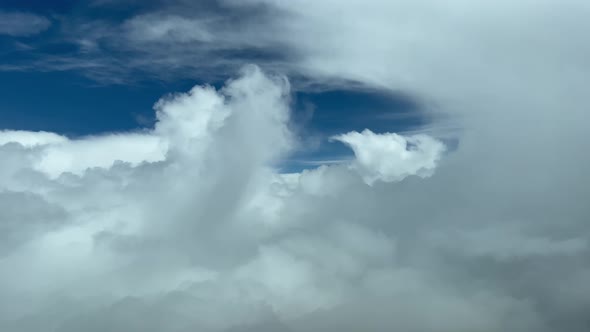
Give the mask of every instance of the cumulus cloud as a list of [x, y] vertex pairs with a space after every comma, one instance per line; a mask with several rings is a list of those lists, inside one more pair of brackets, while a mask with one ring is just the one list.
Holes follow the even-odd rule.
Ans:
[[[4, 159], [1, 185], [2, 269], [12, 272], [1, 276], [4, 308], [0, 323], [3, 329], [34, 332], [42, 325], [52, 326], [55, 331], [102, 331], [106, 329], [133, 331], [184, 331], [191, 328], [203, 331], [229, 331], [280, 327], [288, 330], [307, 315], [351, 302], [358, 295], [368, 296], [361, 281], [371, 273], [388, 269], [395, 256], [395, 240], [388, 234], [363, 222], [362, 213], [329, 215], [321, 203], [343, 198], [342, 193], [368, 190], [360, 172], [345, 165], [325, 166], [300, 173], [280, 174], [274, 165], [297, 146], [290, 128], [290, 94], [288, 81], [284, 77], [266, 75], [256, 67], [246, 67], [241, 76], [219, 90], [199, 85], [188, 92], [165, 97], [155, 105], [158, 120], [153, 129], [138, 133], [123, 133], [73, 139], [49, 133], [4, 131], [0, 153]], [[374, 152], [381, 139], [391, 139], [392, 135], [371, 134], [374, 139], [354, 148], [359, 153]], [[397, 161], [407, 151], [403, 149], [380, 151]], [[420, 170], [407, 169], [405, 176]]]
[[352, 148], [356, 157], [356, 166], [363, 175], [366, 182], [370, 184], [379, 179], [388, 182], [396, 182], [402, 180], [407, 176], [415, 174], [424, 177], [431, 175], [445, 148], [444, 144], [426, 135], [416, 135], [407, 138], [394, 133], [376, 134], [366, 128], [362, 133], [352, 132], [334, 137], [333, 139], [343, 142]]
[[37, 34], [47, 29], [52, 23], [45, 17], [29, 13], [19, 12], [9, 12], [0, 10], [0, 35], [18, 36], [28, 36]]

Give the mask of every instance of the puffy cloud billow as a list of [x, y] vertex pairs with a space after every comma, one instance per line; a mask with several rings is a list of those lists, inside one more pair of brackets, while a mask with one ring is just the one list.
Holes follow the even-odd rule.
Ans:
[[362, 133], [352, 132], [332, 138], [351, 146], [356, 156], [356, 166], [363, 175], [366, 182], [370, 184], [379, 179], [388, 182], [399, 181], [410, 175], [430, 176], [437, 162], [445, 148], [443, 143], [425, 135], [416, 135], [409, 137], [404, 137], [394, 133], [376, 134], [366, 128]]

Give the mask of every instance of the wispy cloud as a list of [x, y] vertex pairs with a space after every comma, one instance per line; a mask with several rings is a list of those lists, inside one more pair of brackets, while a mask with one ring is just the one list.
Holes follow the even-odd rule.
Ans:
[[31, 13], [19, 12], [9, 12], [0, 10], [0, 35], [6, 35], [18, 37], [23, 37], [37, 34], [45, 30], [50, 27], [51, 21], [45, 17]]

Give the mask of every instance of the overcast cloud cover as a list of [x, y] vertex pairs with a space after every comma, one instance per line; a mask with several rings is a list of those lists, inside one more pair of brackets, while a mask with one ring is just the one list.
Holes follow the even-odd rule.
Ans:
[[[103, 82], [96, 68], [125, 80], [140, 73], [163, 77], [179, 72], [231, 74], [232, 78], [218, 89], [205, 85], [159, 99], [154, 108], [157, 122], [144, 130], [74, 138], [51, 132], [28, 132], [5, 127], [0, 133], [0, 331], [31, 332], [127, 331], [131, 332], [434, 331], [560, 331], [590, 331], [590, 241], [588, 106], [590, 67], [590, 2], [579, 0], [493, 1], [223, 0], [209, 13], [190, 1], [167, 2], [118, 23], [87, 22], [65, 34], [80, 45], [81, 57], [36, 62], [45, 69], [78, 70]], [[304, 144], [292, 115], [292, 91], [317, 87], [356, 87], [406, 93], [428, 102], [429, 126], [419, 133], [344, 132], [331, 138], [334, 144], [345, 144], [355, 153], [352, 160], [291, 173], [281, 172], [279, 165]], [[109, 47], [122, 47], [129, 54], [129, 67], [118, 68], [106, 54]], [[462, 128], [452, 133], [460, 143], [452, 150], [445, 142], [448, 120]], [[0, 23], [0, 33], [27, 35], [45, 28], [6, 27]], [[114, 6], [112, 1], [95, 1], [94, 6]]]

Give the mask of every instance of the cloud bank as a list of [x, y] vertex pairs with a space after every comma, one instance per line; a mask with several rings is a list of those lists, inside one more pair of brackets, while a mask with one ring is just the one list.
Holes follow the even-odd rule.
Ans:
[[[237, 51], [283, 47], [292, 57], [263, 59], [263, 66], [307, 78], [310, 85], [339, 86], [351, 83], [392, 92], [403, 91], [429, 102], [432, 137], [366, 131], [338, 134], [335, 139], [351, 147], [356, 157], [350, 162], [281, 175], [275, 168], [300, 142], [289, 124], [289, 83], [283, 78], [266, 75], [253, 66], [219, 91], [207, 86], [162, 99], [156, 106], [158, 123], [150, 130], [74, 140], [55, 135], [7, 131], [0, 133], [2, 254], [0, 281], [0, 328], [9, 331], [156, 331], [557, 331], [589, 331], [590, 269], [588, 241], [590, 144], [587, 138], [587, 88], [590, 75], [587, 38], [589, 5], [587, 1], [428, 1], [225, 1], [219, 2], [242, 13], [263, 7], [265, 14], [234, 22], [207, 20], [182, 1], [154, 13], [138, 15], [117, 26], [87, 34], [106, 45], [126, 45], [138, 55], [129, 67], [158, 73], [208, 67], [200, 61], [220, 49]], [[461, 125], [459, 148], [451, 153], [436, 139], [443, 117]]]
[[[274, 165], [296, 147], [297, 142], [290, 128], [289, 85], [285, 78], [265, 75], [256, 67], [247, 67], [239, 78], [230, 81], [220, 90], [200, 85], [188, 92], [164, 98], [155, 105], [158, 120], [153, 129], [140, 133], [122, 133], [74, 139], [43, 132], [4, 131], [0, 134], [2, 163], [0, 220], [3, 228], [0, 266], [9, 273], [0, 276], [2, 292], [0, 326], [5, 330], [34, 331], [48, 325], [52, 331], [162, 331], [233, 331], [269, 329], [306, 329], [307, 317], [354, 303], [357, 298], [378, 296], [372, 278], [394, 277], [391, 270], [396, 254], [394, 237], [363, 219], [372, 214], [365, 205], [372, 200], [363, 172], [377, 168], [370, 181], [386, 184], [420, 172], [422, 168], [432, 169], [443, 145], [432, 138], [408, 138], [421, 152], [410, 151], [399, 144], [407, 139], [393, 134], [349, 133], [338, 139], [366, 137], [354, 150], [360, 155], [388, 155], [395, 160], [405, 160], [396, 165], [395, 177], [361, 158], [362, 170], [350, 165], [325, 166], [300, 173], [280, 174]], [[329, 206], [342, 199], [350, 200], [349, 211], [334, 214]], [[416, 153], [433, 153], [426, 165], [421, 158], [405, 158]]]
[[[200, 85], [188, 92], [163, 98], [155, 105], [158, 121], [152, 129], [141, 132], [72, 139], [48, 133], [2, 132], [0, 216], [3, 238], [0, 255], [2, 293], [0, 327], [15, 331], [35, 331], [49, 326], [52, 331], [342, 331], [402, 329], [413, 331], [549, 331], [556, 326], [570, 326], [572, 331], [583, 331], [586, 305], [590, 299], [586, 289], [588, 239], [583, 230], [587, 208], [529, 186], [526, 176], [507, 178], [487, 165], [465, 164], [464, 149], [443, 156], [444, 144], [426, 134], [406, 137], [392, 133], [352, 132], [334, 137], [353, 148], [355, 157], [351, 162], [284, 174], [274, 166], [298, 146], [296, 135], [290, 130], [289, 83], [281, 76], [268, 76], [256, 67], [246, 67], [239, 78], [230, 81], [220, 90]], [[567, 207], [568, 216], [558, 225], [554, 220]], [[539, 201], [553, 209], [540, 208]]]

